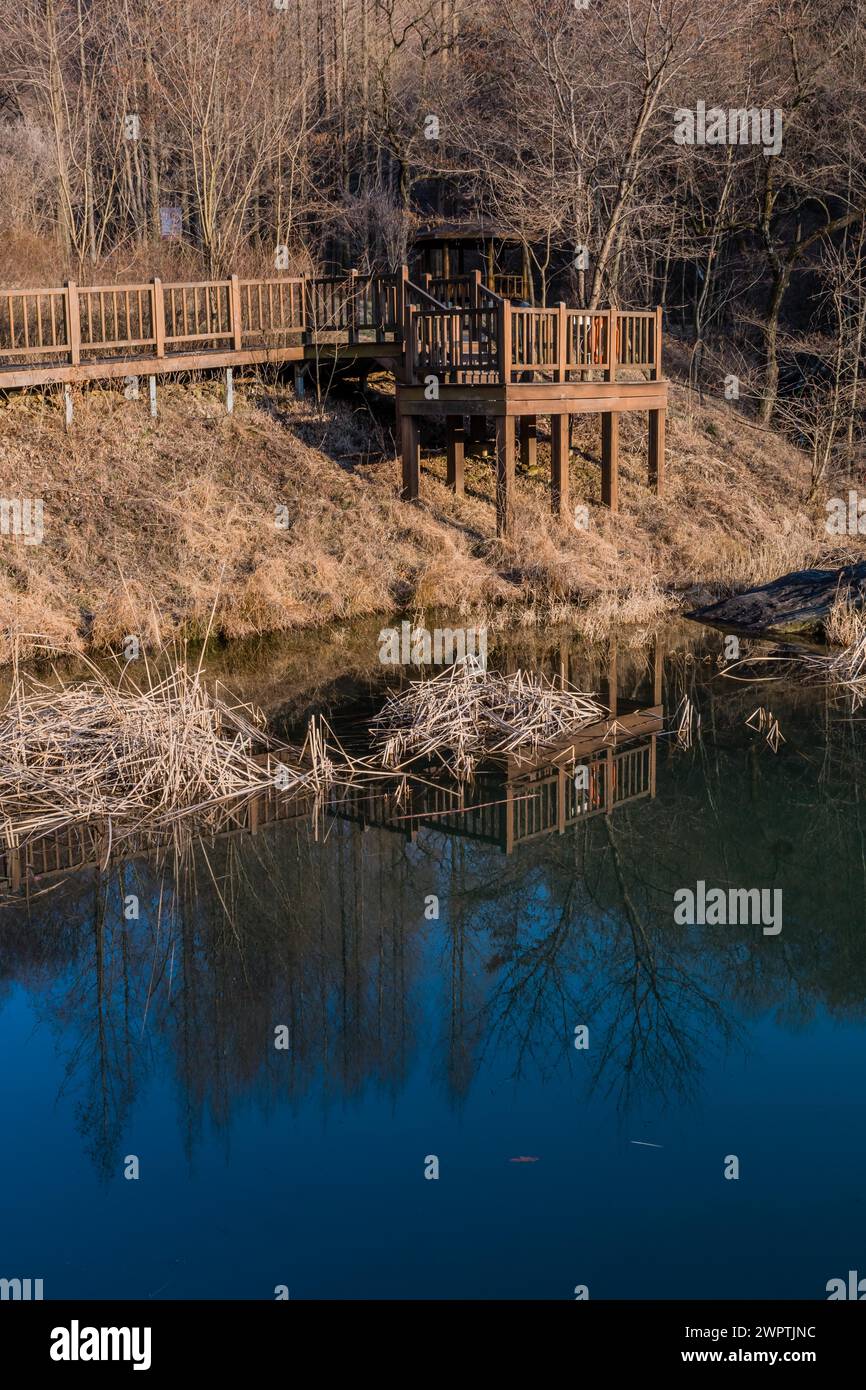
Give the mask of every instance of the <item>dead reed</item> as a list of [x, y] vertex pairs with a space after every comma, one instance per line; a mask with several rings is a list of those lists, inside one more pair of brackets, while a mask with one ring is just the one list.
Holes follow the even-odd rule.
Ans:
[[[10, 697], [0, 716], [0, 832], [12, 848], [73, 824], [97, 820], [106, 824], [110, 841], [142, 832], [165, 830], [190, 817], [205, 831], [218, 822], [220, 809], [265, 791], [274, 779], [254, 757], [255, 748], [268, 742], [253, 711], [206, 691], [199, 672], [177, 663], [164, 675], [156, 675], [148, 664], [143, 684], [133, 683], [127, 666], [118, 683], [95, 667], [87, 680], [50, 686], [16, 674]], [[286, 771], [284, 790], [306, 786], [306, 775], [300, 768]]]
[[469, 658], [445, 670], [437, 678], [412, 682], [406, 691], [390, 696], [370, 727], [382, 767], [401, 771], [417, 761], [440, 761], [462, 782], [471, 778], [481, 757], [515, 755], [519, 760], [555, 747], [558, 742], [605, 715], [605, 709], [591, 696], [540, 675], [518, 671], [510, 675], [489, 672]]

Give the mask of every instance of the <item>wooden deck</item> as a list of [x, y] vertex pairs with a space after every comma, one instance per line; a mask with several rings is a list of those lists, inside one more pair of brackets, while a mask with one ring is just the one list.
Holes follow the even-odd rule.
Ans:
[[[602, 501], [615, 511], [618, 504], [618, 424], [622, 411], [644, 411], [648, 418], [648, 484], [659, 493], [663, 487], [667, 383], [662, 376], [662, 311], [579, 310], [563, 304], [528, 309], [484, 286], [480, 274], [413, 284], [405, 266], [397, 274], [249, 279], [141, 283], [0, 290], [0, 390], [74, 384], [146, 375], [151, 379], [151, 409], [156, 412], [156, 379], [167, 374], [262, 365], [294, 364], [299, 390], [305, 370], [323, 360], [368, 369], [373, 363], [393, 372], [396, 381], [404, 498], [415, 501], [420, 493], [420, 423], [432, 416], [446, 420], [449, 486], [462, 494], [467, 423], [486, 418], [496, 422], [497, 534], [507, 535], [512, 527], [515, 456], [518, 440], [524, 463], [535, 462], [538, 416], [551, 417], [551, 508], [562, 517], [569, 516], [569, 419], [575, 413], [598, 413], [602, 420]], [[67, 389], [67, 419], [71, 419], [72, 399]]]
[[414, 298], [405, 305], [403, 374], [398, 390], [404, 497], [417, 498], [420, 486], [420, 421], [431, 416], [445, 417], [447, 433], [448, 484], [463, 493], [467, 419], [494, 418], [496, 431], [497, 533], [507, 536], [512, 525], [515, 455], [518, 438], [523, 462], [531, 467], [536, 459], [538, 415], [551, 417], [551, 505], [556, 515], [569, 517], [568, 459], [570, 415], [597, 412], [602, 418], [602, 501], [614, 511], [618, 508], [619, 416], [624, 411], [645, 411], [648, 418], [648, 483], [659, 494], [663, 486], [668, 383], [662, 377], [662, 311], [590, 311], [559, 305], [539, 308], [520, 307], [483, 286], [479, 276], [451, 296], [439, 281], [436, 290], [450, 299], [447, 307], [437, 309]]

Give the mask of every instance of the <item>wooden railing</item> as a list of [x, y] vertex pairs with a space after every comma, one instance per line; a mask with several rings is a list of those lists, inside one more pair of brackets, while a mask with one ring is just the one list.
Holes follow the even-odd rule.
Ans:
[[519, 308], [482, 286], [478, 294], [479, 307], [409, 310], [407, 322], [407, 365], [412, 381], [435, 375], [445, 383], [563, 381], [602, 373], [605, 380], [616, 381], [621, 371], [647, 371], [657, 380], [661, 375], [661, 311], [590, 311], [567, 308], [565, 304], [539, 309]]
[[425, 276], [425, 286], [413, 285], [405, 268], [398, 275], [350, 274], [337, 277], [278, 277], [165, 283], [157, 279], [141, 283], [0, 291], [0, 387], [5, 373], [23, 385], [30, 369], [47, 379], [46, 367], [65, 367], [65, 380], [96, 373], [100, 361], [113, 364], [108, 374], [120, 372], [120, 362], [146, 373], [148, 360], [167, 359], [165, 366], [206, 366], [210, 353], [229, 366], [232, 354], [247, 352], [247, 362], [318, 343], [403, 342], [405, 380], [416, 383], [433, 374], [446, 384], [563, 381], [599, 374], [613, 382], [623, 370], [661, 375], [661, 311], [585, 311], [561, 305], [523, 309], [484, 284], [480, 273], [443, 280]]
[[493, 307], [463, 310], [455, 309], [418, 309], [411, 304], [408, 308], [407, 354], [410, 380], [418, 380], [432, 374], [444, 383], [454, 384], [475, 381], [498, 380], [500, 373], [499, 312]]
[[491, 279], [483, 277], [480, 269], [469, 274], [444, 277], [424, 275], [423, 283], [426, 290], [449, 307], [466, 308], [477, 307], [483, 291], [489, 291], [504, 299], [528, 299], [527, 286], [523, 275], [495, 274]]
[[487, 286], [506, 299], [530, 299], [526, 282], [522, 274], [504, 274], [496, 273], [493, 277], [493, 284]]
[[370, 333], [375, 341], [398, 340], [402, 332], [406, 275], [360, 275], [354, 272], [342, 277], [283, 277], [164, 283], [157, 278], [145, 283], [81, 286], [72, 281], [62, 288], [0, 290], [0, 386], [4, 367], [11, 370], [66, 364], [74, 367], [103, 360], [144, 360], [169, 356], [275, 348], [316, 341], [331, 335], [357, 342]]

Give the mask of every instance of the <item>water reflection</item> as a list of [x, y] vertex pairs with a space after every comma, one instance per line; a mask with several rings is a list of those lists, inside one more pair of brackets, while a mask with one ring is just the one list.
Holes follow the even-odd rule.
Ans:
[[[803, 1027], [819, 1008], [862, 1021], [866, 964], [860, 750], [856, 724], [822, 694], [779, 690], [773, 699], [787, 742], [776, 755], [746, 725], [754, 692], [716, 681], [716, 648], [711, 639], [628, 650], [547, 650], [539, 663], [601, 693], [617, 723], [588, 733], [551, 763], [488, 768], [455, 806], [455, 788], [433, 783], [399, 795], [395, 788], [336, 793], [314, 831], [307, 808], [272, 797], [245, 809], [243, 823], [183, 857], [147, 856], [100, 871], [86, 865], [50, 892], [23, 874], [30, 896], [7, 903], [0, 919], [0, 989], [22, 984], [56, 1037], [83, 1142], [101, 1173], [116, 1172], [126, 1129], [150, 1077], [169, 1072], [176, 1078], [188, 1157], [209, 1119], [227, 1134], [240, 1101], [295, 1108], [379, 1092], [399, 1097], [423, 1048], [432, 1083], [465, 1108], [484, 1069], [536, 1086], [573, 1061], [575, 1026], [590, 1027], [586, 1085], [620, 1107], [693, 1098], [710, 1057], [748, 1044], [749, 1020], [771, 1010], [785, 1027]], [[785, 927], [776, 941], [749, 927], [687, 928], [672, 923], [672, 893], [700, 878], [720, 886], [754, 884], [784, 890]], [[702, 738], [685, 750], [662, 731], [664, 710], [676, 709], [686, 693], [702, 708]], [[274, 1028], [289, 1027], [289, 1056], [273, 1049]], [[516, 646], [500, 653], [504, 665], [527, 662]], [[139, 919], [126, 920], [131, 894], [139, 900]], [[89, 849], [70, 842], [70, 864]], [[581, 765], [590, 771], [585, 788], [574, 777]]]

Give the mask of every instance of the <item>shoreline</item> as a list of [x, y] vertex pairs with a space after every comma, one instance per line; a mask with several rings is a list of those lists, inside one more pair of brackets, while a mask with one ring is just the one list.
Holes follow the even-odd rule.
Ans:
[[166, 387], [159, 421], [115, 390], [85, 393], [67, 434], [56, 400], [19, 395], [0, 404], [0, 495], [43, 500], [43, 544], [0, 537], [0, 668], [14, 659], [37, 659], [41, 648], [100, 659], [134, 636], [145, 649], [158, 650], [173, 641], [196, 642], [209, 630], [227, 641], [298, 632], [318, 633], [349, 620], [391, 621], [435, 611], [448, 614], [449, 626], [539, 627], [566, 623], [591, 639], [623, 625], [655, 623], [794, 570], [863, 558], [862, 541], [826, 537], [821, 499], [806, 504], [808, 462], [777, 435], [758, 436], [726, 405], [693, 406], [686, 391], [672, 384], [669, 426], [669, 484], [661, 499], [646, 489], [641, 428], [622, 422], [621, 509], [614, 515], [601, 505], [597, 418], [578, 417], [570, 456], [571, 491], [586, 524], [572, 525], [550, 515], [548, 441], [540, 430], [538, 468], [517, 476], [518, 520], [513, 540], [496, 540], [493, 469], [485, 457], [466, 460], [466, 497], [456, 499], [445, 486], [445, 460], [434, 432], [424, 457], [421, 502], [402, 503], [386, 395], [299, 402], [289, 388], [258, 383], [237, 390], [235, 415], [226, 417], [214, 382]]

